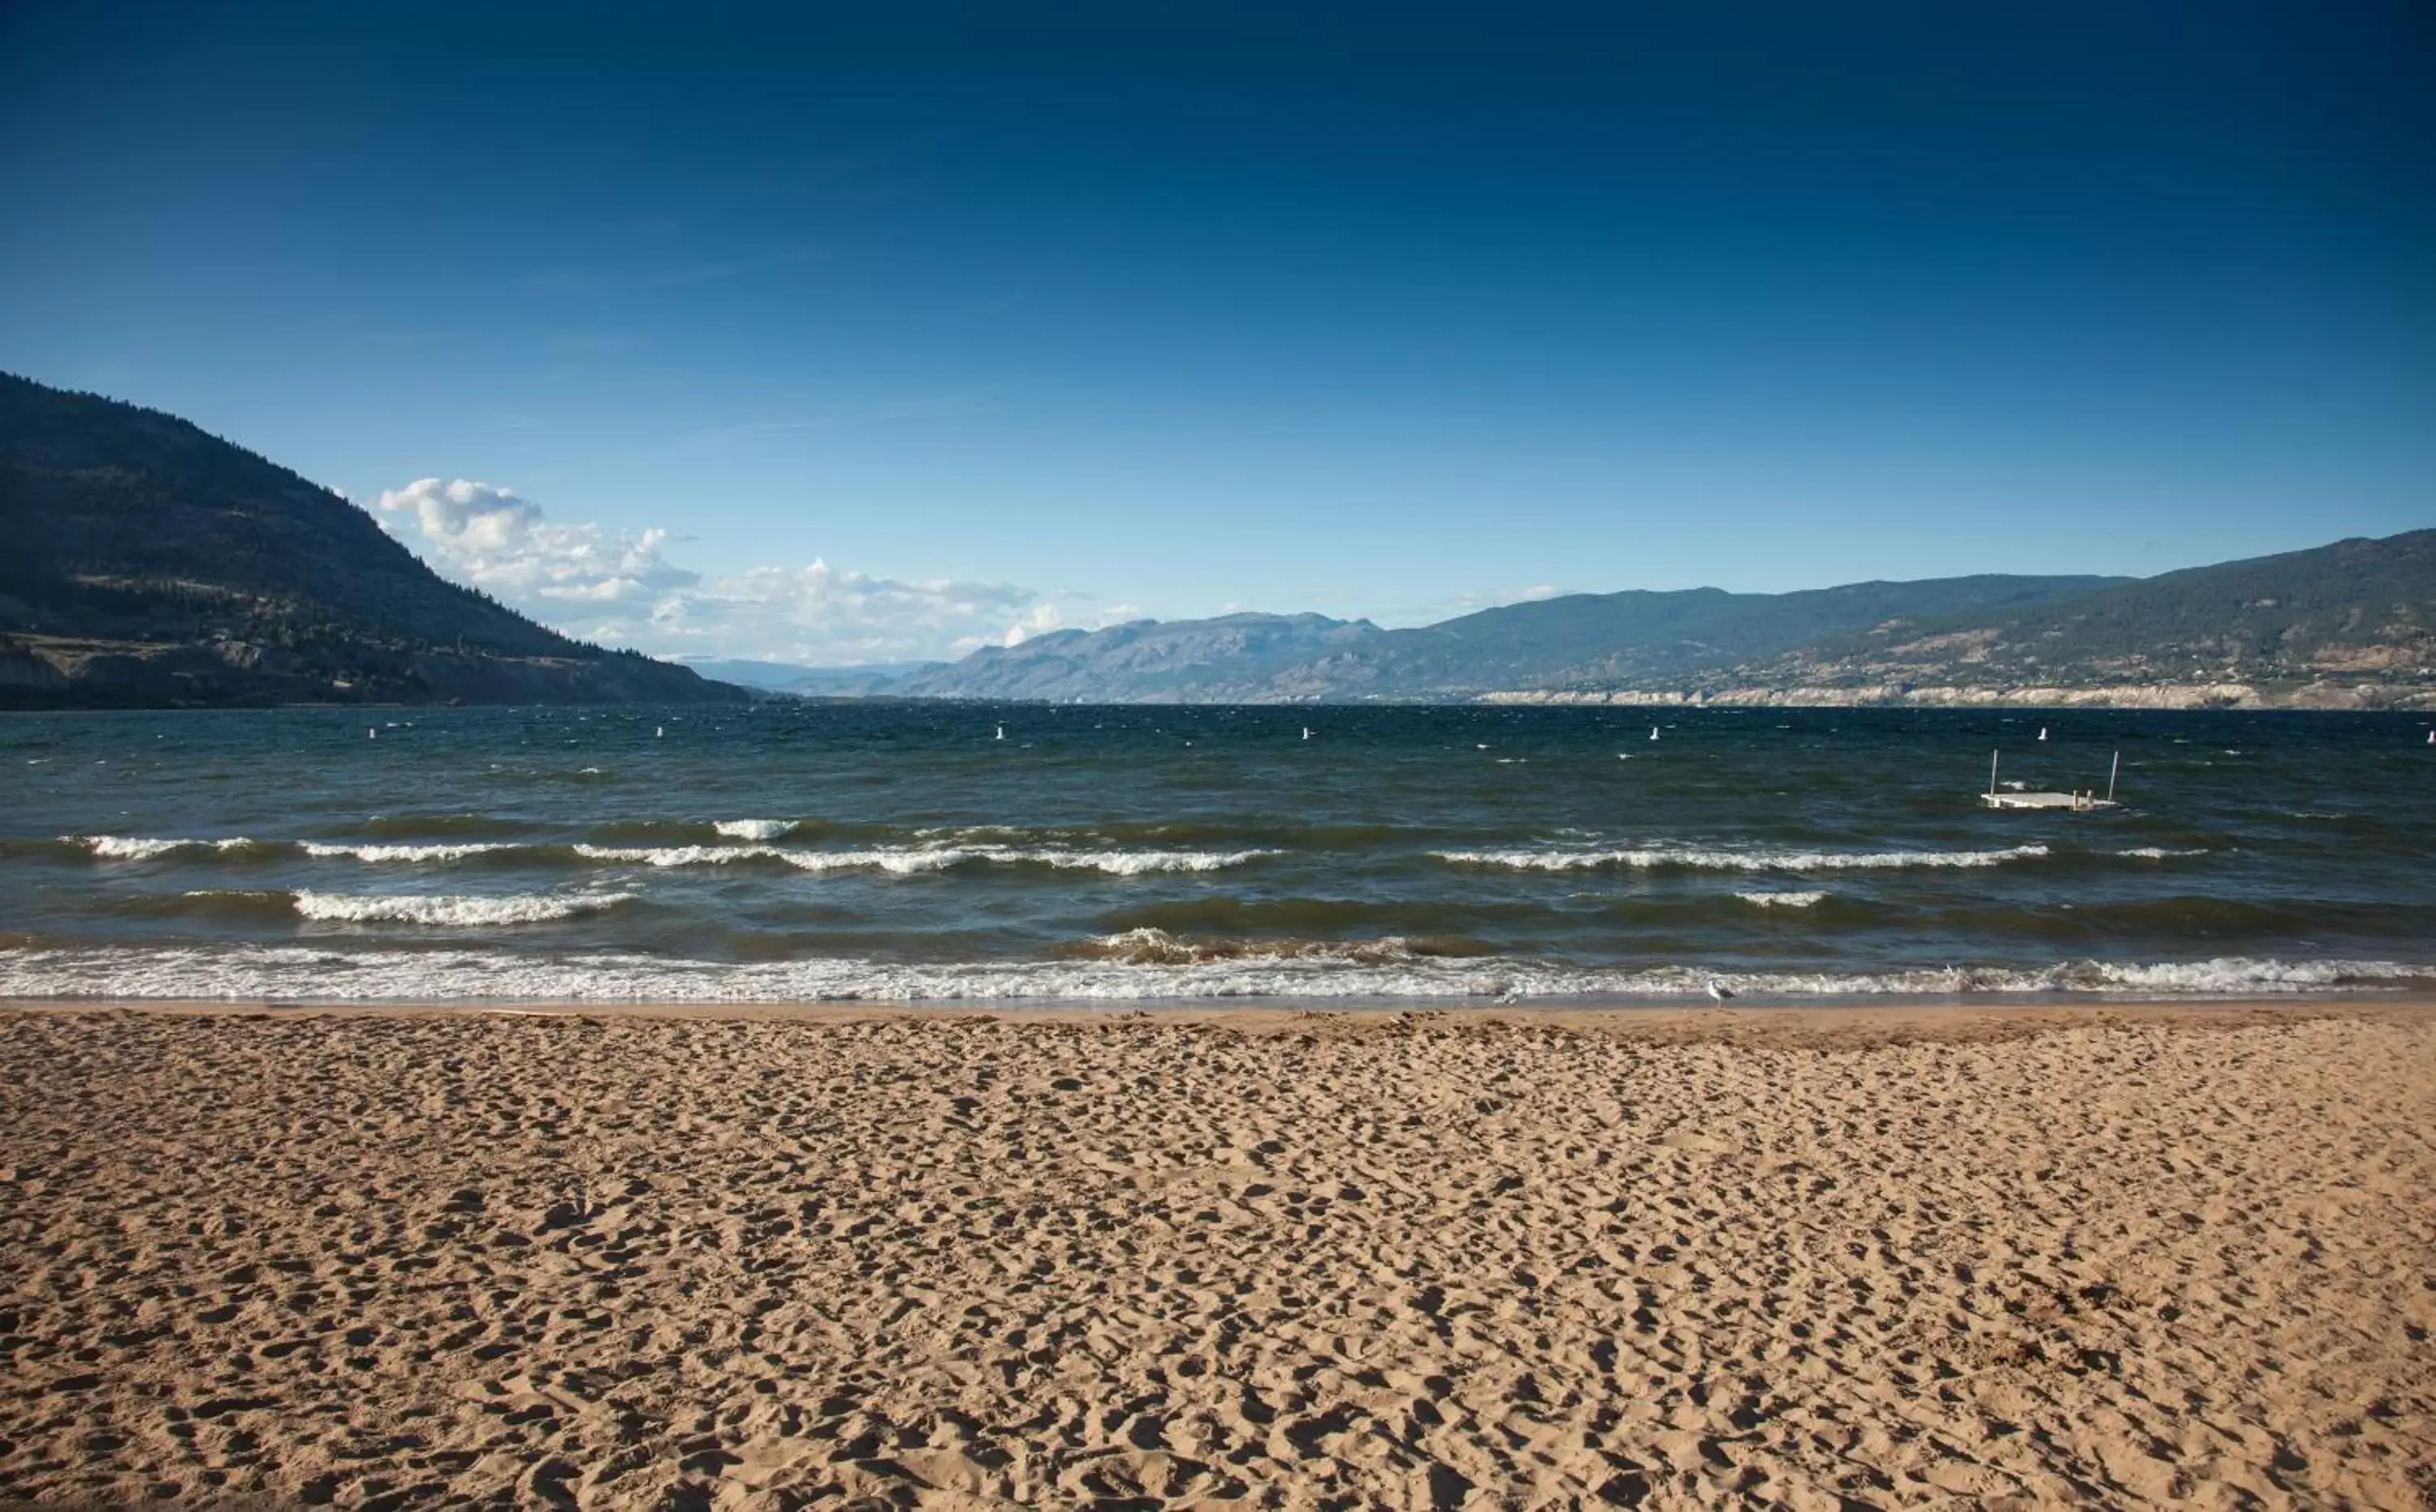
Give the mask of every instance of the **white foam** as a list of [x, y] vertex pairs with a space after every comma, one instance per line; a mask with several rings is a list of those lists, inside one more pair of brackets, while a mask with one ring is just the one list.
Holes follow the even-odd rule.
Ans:
[[989, 860], [1043, 864], [1062, 869], [1085, 869], [1124, 876], [1176, 872], [1194, 873], [1227, 869], [1277, 853], [1271, 850], [1252, 849], [1227, 852], [1195, 851], [1183, 852], [1042, 849], [986, 851]]
[[184, 850], [211, 850], [224, 853], [258, 847], [262, 843], [246, 837], [217, 839], [96, 836], [62, 836], [63, 843], [85, 845], [96, 858], [114, 860], [148, 860]]
[[355, 844], [306, 842], [302, 845], [307, 855], [318, 859], [344, 858], [371, 863], [419, 863], [454, 861], [476, 855], [513, 848], [509, 843]]
[[878, 870], [896, 875], [913, 875], [945, 870], [983, 856], [983, 850], [957, 847], [879, 848], [846, 851], [792, 850], [780, 853], [793, 866], [814, 873], [854, 870]]
[[1113, 960], [1134, 965], [1191, 965], [1223, 962], [1263, 963], [1304, 962], [1335, 962], [1369, 965], [1420, 960], [1447, 954], [1446, 950], [1430, 948], [1430, 942], [1401, 935], [1351, 941], [1285, 939], [1262, 941], [1240, 940], [1194, 941], [1154, 927], [1139, 927], [1092, 941], [1091, 949]]
[[[1958, 967], [1876, 973], [1727, 973], [1696, 967], [1587, 968], [1498, 959], [1420, 959], [1368, 963], [1341, 959], [1239, 959], [1174, 965], [1105, 961], [907, 965], [851, 959], [727, 964], [625, 954], [515, 954], [486, 950], [360, 950], [252, 947], [0, 950], [0, 998], [164, 998], [316, 1000], [749, 1001], [753, 1002], [996, 1000], [1107, 1002], [1226, 999], [1697, 999], [1712, 980], [1748, 1000], [1896, 997], [2075, 996], [2228, 998], [2421, 987], [2436, 978], [2436, 965], [2353, 960], [2301, 962], [2235, 958], [2160, 964], [2078, 962], [2039, 968]], [[413, 899], [424, 906], [459, 901], [486, 906], [481, 923], [510, 922], [495, 911], [577, 899]]]
[[668, 867], [730, 863], [757, 858], [791, 857], [793, 853], [764, 845], [735, 846], [699, 845], [662, 847], [622, 847], [578, 843], [571, 848], [580, 856], [601, 861]]
[[1827, 897], [1828, 894], [1818, 891], [1791, 891], [1772, 893], [1753, 892], [1739, 892], [1733, 895], [1738, 899], [1764, 908], [1780, 907], [1801, 909], [1814, 907]]
[[1566, 871], [1611, 867], [1794, 872], [1923, 868], [1976, 868], [2049, 856], [2048, 846], [2033, 843], [1998, 850], [1970, 851], [1821, 852], [1808, 851], [1733, 851], [1696, 847], [1658, 847], [1599, 850], [1517, 849], [1431, 853], [1434, 858], [1453, 864], [1487, 866], [1516, 870]]
[[2121, 857], [2153, 860], [2161, 860], [2191, 857], [2208, 854], [2207, 848], [2173, 848], [2154, 846], [2141, 846], [2117, 850], [2114, 853]]
[[757, 845], [732, 846], [615, 847], [577, 843], [575, 853], [596, 860], [667, 867], [724, 864], [756, 858], [777, 859], [807, 872], [878, 871], [895, 875], [914, 875], [943, 871], [969, 863], [1042, 865], [1068, 870], [1093, 870], [1127, 876], [1165, 872], [1205, 872], [1227, 868], [1274, 852], [1254, 850], [1229, 852], [1111, 850], [990, 845], [944, 845], [826, 851]]
[[441, 926], [490, 926], [558, 921], [601, 911], [633, 899], [636, 895], [624, 893], [568, 895], [528, 895], [498, 896], [405, 895], [342, 895], [306, 891], [296, 894], [293, 907], [304, 919], [333, 922], [391, 922]]
[[755, 841], [769, 841], [782, 838], [797, 828], [797, 821], [770, 819], [738, 819], [716, 821], [714, 827], [718, 834], [728, 838]]

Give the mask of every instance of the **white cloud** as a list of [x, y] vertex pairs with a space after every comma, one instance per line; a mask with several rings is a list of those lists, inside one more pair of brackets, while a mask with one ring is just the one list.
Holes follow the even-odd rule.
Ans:
[[726, 576], [706, 576], [669, 562], [663, 550], [675, 540], [664, 529], [614, 536], [596, 524], [559, 525], [547, 520], [540, 504], [483, 481], [426, 478], [381, 495], [379, 510], [412, 522], [424, 554], [446, 576], [478, 587], [556, 629], [604, 644], [632, 647], [652, 654], [749, 658], [823, 665], [951, 658], [983, 644], [1011, 644], [1066, 622], [1055, 597], [1013, 584], [879, 578], [815, 560], [807, 565], [759, 567]]
[[454, 575], [512, 603], [546, 605], [556, 600], [583, 603], [632, 603], [695, 584], [699, 576], [667, 563], [660, 552], [668, 532], [656, 529], [612, 539], [597, 525], [560, 526], [547, 522], [540, 506], [503, 488], [478, 481], [426, 478], [380, 495], [381, 511], [412, 514], [432, 559]]

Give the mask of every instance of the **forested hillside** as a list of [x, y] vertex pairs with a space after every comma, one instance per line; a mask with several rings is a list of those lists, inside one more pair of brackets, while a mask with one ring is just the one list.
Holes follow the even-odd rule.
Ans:
[[356, 505], [280, 466], [167, 414], [0, 374], [0, 527], [10, 546], [0, 557], [0, 705], [221, 704], [298, 702], [583, 702], [734, 699], [746, 695], [683, 669], [571, 640], [433, 572]]

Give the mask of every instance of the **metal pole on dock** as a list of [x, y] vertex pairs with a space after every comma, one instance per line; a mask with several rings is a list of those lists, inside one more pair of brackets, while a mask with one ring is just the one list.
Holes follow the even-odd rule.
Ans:
[[2119, 776], [2120, 754], [2118, 749], [2114, 754], [2110, 773], [2110, 779], [2107, 799], [2110, 803], [2114, 802], [2117, 778]]

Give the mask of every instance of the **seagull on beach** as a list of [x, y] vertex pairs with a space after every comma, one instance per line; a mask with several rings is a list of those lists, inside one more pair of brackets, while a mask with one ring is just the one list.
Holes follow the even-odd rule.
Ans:
[[1737, 996], [1732, 990], [1724, 987], [1713, 979], [1706, 982], [1706, 993], [1713, 1002], [1721, 1005]]

